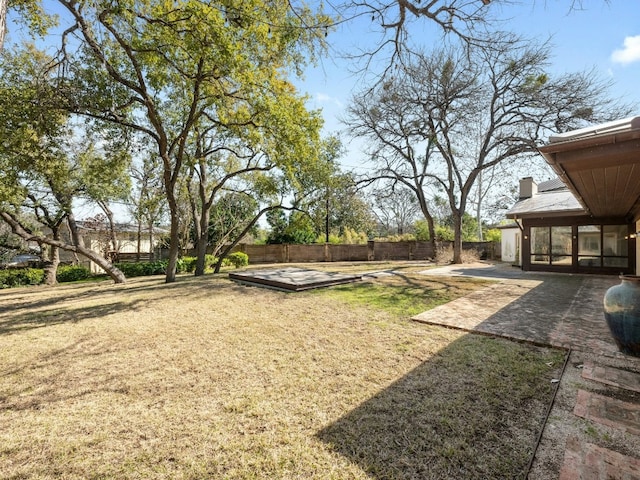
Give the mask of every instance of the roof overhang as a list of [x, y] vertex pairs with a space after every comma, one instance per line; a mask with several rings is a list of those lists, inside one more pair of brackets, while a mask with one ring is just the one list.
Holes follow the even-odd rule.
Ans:
[[542, 155], [575, 196], [585, 210], [587, 214], [595, 218], [615, 217], [634, 221], [640, 219], [640, 117], [634, 117], [550, 137], [550, 143], [539, 149]]

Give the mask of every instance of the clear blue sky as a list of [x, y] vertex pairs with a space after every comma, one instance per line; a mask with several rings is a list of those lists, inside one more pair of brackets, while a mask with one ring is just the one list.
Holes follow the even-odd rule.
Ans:
[[[553, 64], [550, 69], [551, 74], [594, 69], [604, 78], [611, 78], [615, 83], [610, 93], [638, 104], [638, 115], [640, 115], [640, 0], [611, 0], [608, 4], [600, 0], [582, 0], [582, 9], [570, 10], [571, 0], [523, 0], [521, 5], [502, 6], [497, 1], [489, 5], [493, 15], [501, 20], [500, 29], [506, 30], [542, 41], [551, 38], [554, 53]], [[344, 126], [339, 120], [349, 102], [350, 96], [364, 85], [362, 77], [349, 72], [354, 63], [338, 56], [342, 52], [356, 52], [355, 48], [374, 45], [378, 37], [371, 29], [371, 17], [353, 22], [346, 22], [334, 32], [329, 33], [327, 39], [331, 47], [331, 57], [323, 60], [318, 67], [309, 69], [303, 82], [295, 82], [301, 90], [311, 96], [310, 107], [323, 109], [326, 133], [344, 131]], [[441, 39], [439, 31], [414, 24], [415, 30], [425, 48], [437, 46]], [[355, 167], [362, 164], [361, 143], [354, 141], [347, 144], [349, 152], [342, 161], [346, 168]]]

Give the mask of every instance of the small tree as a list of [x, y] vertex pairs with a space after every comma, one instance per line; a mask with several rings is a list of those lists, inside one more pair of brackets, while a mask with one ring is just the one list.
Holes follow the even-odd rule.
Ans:
[[149, 253], [152, 257], [155, 243], [154, 229], [164, 216], [166, 211], [166, 205], [160, 172], [160, 163], [157, 157], [151, 154], [144, 156], [142, 162], [138, 165], [132, 164], [130, 171], [134, 184], [134, 188], [129, 198], [130, 211], [137, 224], [137, 252], [138, 260], [140, 259], [143, 231], [146, 231], [149, 241]]

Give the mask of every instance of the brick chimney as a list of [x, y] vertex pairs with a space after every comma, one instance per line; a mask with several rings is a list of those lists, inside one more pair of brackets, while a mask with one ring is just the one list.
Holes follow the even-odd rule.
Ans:
[[534, 181], [532, 177], [525, 177], [520, 180], [519, 189], [519, 198], [522, 199], [530, 198], [536, 195], [538, 192], [537, 184]]

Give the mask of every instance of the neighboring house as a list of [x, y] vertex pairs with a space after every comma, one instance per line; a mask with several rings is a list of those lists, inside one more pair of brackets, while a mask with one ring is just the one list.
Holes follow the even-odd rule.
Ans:
[[[140, 242], [138, 251], [138, 225], [126, 223], [115, 223], [116, 241], [116, 249], [114, 250], [109, 239], [108, 225], [98, 225], [78, 220], [77, 225], [84, 246], [98, 253], [112, 261], [121, 260], [125, 255], [129, 259], [140, 252], [142, 260], [148, 260], [151, 253], [157, 248], [162, 236], [167, 234], [167, 229], [153, 227], [153, 236], [150, 237], [148, 229], [143, 227], [140, 237]], [[73, 253], [61, 250], [60, 254], [62, 263], [77, 261], [91, 269], [95, 273], [101, 273], [102, 269], [84, 257], [80, 256], [76, 259]]]
[[565, 133], [552, 137], [548, 145], [540, 148], [541, 153], [560, 178], [536, 185], [531, 177], [520, 180], [520, 199], [505, 215], [517, 223], [520, 236], [519, 245], [522, 269], [527, 270], [609, 274], [632, 273], [638, 272], [636, 234], [640, 227], [640, 116]]

